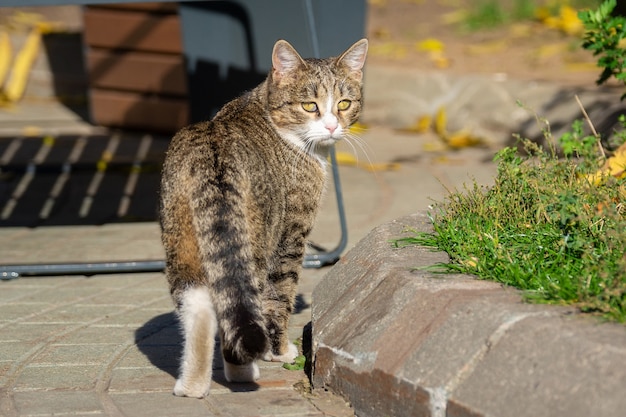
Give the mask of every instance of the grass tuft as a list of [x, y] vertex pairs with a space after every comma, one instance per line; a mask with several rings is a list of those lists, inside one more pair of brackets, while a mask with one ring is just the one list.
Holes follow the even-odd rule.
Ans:
[[474, 274], [479, 278], [497, 281], [523, 290], [526, 298], [534, 302], [578, 305], [582, 311], [598, 313], [613, 321], [626, 322], [626, 179], [605, 175], [599, 182], [597, 172], [604, 160], [592, 149], [598, 149], [598, 142], [580, 134], [581, 122], [576, 122], [573, 133], [562, 136], [561, 147], [567, 148], [566, 157], [559, 157], [550, 134], [546, 131], [547, 149], [527, 140], [520, 139], [519, 148], [506, 148], [496, 154], [498, 170], [494, 186], [487, 188], [474, 184], [461, 192], [453, 192], [430, 213], [434, 228], [433, 234], [418, 233], [414, 236], [399, 240], [395, 244], [417, 244], [444, 250], [450, 255], [451, 263], [440, 266], [446, 271]]

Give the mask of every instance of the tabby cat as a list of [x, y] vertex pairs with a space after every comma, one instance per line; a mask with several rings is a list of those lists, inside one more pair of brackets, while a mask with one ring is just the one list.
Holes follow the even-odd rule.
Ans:
[[183, 352], [179, 376], [174, 388], [174, 395], [200, 398], [207, 395], [210, 387], [215, 336], [219, 331], [225, 376], [230, 382], [250, 382], [260, 378], [256, 359], [290, 362], [298, 355], [296, 347], [288, 341], [287, 330], [289, 317], [294, 305], [297, 284], [305, 249], [305, 240], [311, 229], [325, 185], [327, 152], [329, 147], [342, 137], [359, 116], [362, 105], [362, 70], [369, 42], [362, 38], [337, 58], [303, 59], [287, 41], [280, 40], [273, 46], [272, 69], [263, 83], [223, 107], [212, 120], [185, 127], [174, 136], [167, 153], [162, 173], [160, 217], [163, 243], [166, 253], [166, 274], [184, 336]]

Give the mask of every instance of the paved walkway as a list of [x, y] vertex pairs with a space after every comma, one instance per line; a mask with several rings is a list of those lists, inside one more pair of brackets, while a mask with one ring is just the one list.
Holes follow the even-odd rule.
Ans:
[[[262, 378], [258, 384], [227, 384], [220, 369], [216, 371], [210, 396], [204, 400], [178, 398], [171, 394], [176, 374], [180, 347], [177, 327], [162, 275], [152, 273], [102, 276], [90, 278], [66, 277], [27, 279], [2, 283], [0, 362], [0, 416], [82, 415], [137, 416], [251, 416], [255, 415], [270, 416], [348, 416], [352, 414], [348, 406], [338, 398], [323, 393], [312, 395], [306, 394], [307, 383], [302, 372], [282, 369], [279, 364], [262, 363]], [[296, 339], [309, 318], [308, 306], [294, 317], [292, 337]]]

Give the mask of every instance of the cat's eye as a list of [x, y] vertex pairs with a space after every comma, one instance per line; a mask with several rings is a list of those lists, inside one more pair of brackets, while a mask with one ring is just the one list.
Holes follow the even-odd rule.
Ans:
[[349, 100], [341, 100], [337, 105], [338, 110], [342, 111], [346, 110], [350, 107], [351, 103], [351, 101]]
[[304, 102], [306, 103], [302, 103], [302, 107], [305, 111], [310, 112], [317, 112], [318, 110], [317, 104], [314, 102]]

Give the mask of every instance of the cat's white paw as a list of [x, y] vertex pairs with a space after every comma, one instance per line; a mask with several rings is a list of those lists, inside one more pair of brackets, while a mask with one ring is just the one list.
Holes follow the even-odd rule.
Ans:
[[270, 362], [275, 362], [292, 363], [299, 354], [298, 349], [293, 343], [289, 342], [287, 352], [281, 355], [272, 354], [271, 350], [265, 353], [263, 360]]
[[174, 391], [174, 395], [183, 397], [202, 398], [209, 394], [210, 383], [184, 383], [182, 379], [178, 379], [175, 384]]
[[232, 382], [254, 382], [260, 378], [260, 373], [259, 368], [256, 362], [252, 362], [248, 364], [241, 365], [237, 365], [224, 361], [224, 371], [227, 381]]

